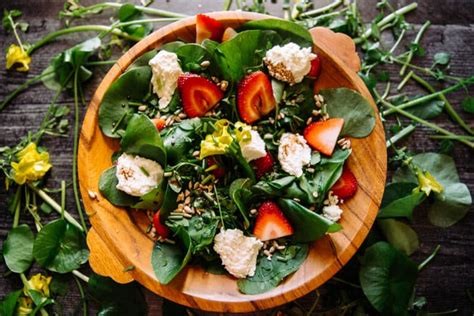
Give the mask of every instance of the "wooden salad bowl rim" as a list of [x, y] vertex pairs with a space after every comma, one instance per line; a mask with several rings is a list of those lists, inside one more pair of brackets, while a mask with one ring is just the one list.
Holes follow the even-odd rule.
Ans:
[[[306, 260], [299, 269], [273, 290], [257, 295], [246, 295], [239, 292], [235, 280], [228, 276], [214, 275], [205, 272], [202, 267], [192, 266], [181, 272], [179, 276], [168, 285], [161, 285], [154, 275], [150, 260], [153, 242], [142, 229], [148, 224], [144, 212], [132, 211], [128, 212], [112, 205], [98, 192], [98, 181], [101, 173], [111, 165], [111, 154], [120, 148], [118, 142], [103, 135], [98, 124], [98, 109], [105, 92], [108, 88], [128, 67], [140, 55], [165, 43], [178, 39], [193, 42], [195, 37], [195, 17], [190, 17], [161, 28], [139, 42], [120, 58], [103, 79], [89, 105], [81, 131], [78, 156], [80, 187], [84, 205], [92, 225], [87, 237], [90, 254], [90, 265], [97, 274], [110, 277], [121, 284], [135, 280], [157, 294], [177, 303], [202, 310], [220, 312], [248, 312], [270, 308], [292, 301], [308, 293], [324, 283], [336, 273], [351, 259], [366, 237], [376, 217], [385, 187], [387, 160], [384, 130], [375, 104], [362, 80], [356, 75], [361, 65], [354, 44], [348, 36], [336, 33], [324, 28], [310, 29], [314, 42], [313, 50], [321, 56], [322, 70], [316, 89], [344, 86], [358, 91], [369, 100], [376, 113], [376, 126], [371, 135], [363, 139], [351, 139], [353, 151], [348, 163], [359, 182], [358, 192], [354, 197], [343, 204], [342, 231], [327, 235], [313, 244]], [[236, 27], [249, 20], [274, 18], [263, 14], [243, 12], [215, 12], [208, 14], [228, 26]]]

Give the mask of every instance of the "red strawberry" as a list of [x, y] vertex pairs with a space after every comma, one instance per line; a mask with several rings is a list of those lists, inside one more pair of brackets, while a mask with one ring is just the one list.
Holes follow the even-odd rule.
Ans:
[[261, 70], [248, 75], [242, 79], [238, 86], [237, 97], [237, 105], [240, 116], [242, 120], [249, 124], [251, 124], [271, 112], [276, 106], [276, 102], [274, 97], [270, 80]]
[[257, 159], [250, 162], [251, 164], [254, 168], [255, 169], [257, 178], [261, 178], [264, 174], [272, 170], [273, 166], [273, 159], [270, 153], [268, 151], [266, 155], [266, 156]]
[[206, 15], [198, 14], [196, 17], [196, 42], [199, 44], [206, 39], [210, 39], [216, 41], [220, 41], [224, 32], [224, 25], [220, 22]]
[[304, 137], [310, 146], [324, 154], [329, 156], [332, 155], [334, 149], [339, 135], [341, 131], [345, 121], [341, 118], [333, 118], [325, 121], [320, 121], [312, 123], [305, 128], [304, 133]]
[[218, 179], [222, 178], [225, 174], [225, 169], [221, 167], [218, 166], [217, 162], [214, 157], [211, 156], [206, 158], [208, 167], [213, 167], [211, 166], [217, 165], [217, 168], [212, 170], [211, 172], [214, 176], [217, 180]]
[[152, 120], [153, 124], [154, 123], [156, 128], [160, 131], [165, 128], [166, 122], [163, 118], [155, 118], [153, 119]]
[[229, 27], [227, 27], [224, 32], [222, 36], [222, 42], [223, 42], [227, 41], [231, 39], [237, 35], [237, 33], [233, 28]]
[[159, 211], [155, 213], [153, 217], [153, 224], [157, 234], [161, 237], [165, 239], [169, 237], [170, 233], [170, 232], [169, 228], [162, 223], [161, 224], [160, 217], [160, 211]]
[[292, 235], [294, 231], [292, 227], [277, 204], [272, 201], [266, 201], [260, 205], [254, 228], [253, 233], [259, 240], [264, 241], [275, 239], [287, 236]]
[[310, 78], [315, 79], [317, 78], [321, 70], [321, 60], [319, 56], [320, 55], [316, 55], [316, 58], [311, 61], [311, 69], [309, 73], [306, 76]]
[[358, 183], [355, 177], [351, 171], [346, 167], [344, 167], [343, 172], [341, 176], [331, 189], [335, 195], [342, 199], [346, 199], [350, 198], [355, 195], [356, 191], [357, 191]]
[[195, 74], [185, 73], [178, 78], [178, 87], [183, 103], [183, 109], [189, 118], [202, 116], [211, 109], [222, 99], [224, 95], [221, 89], [216, 84], [204, 77]]

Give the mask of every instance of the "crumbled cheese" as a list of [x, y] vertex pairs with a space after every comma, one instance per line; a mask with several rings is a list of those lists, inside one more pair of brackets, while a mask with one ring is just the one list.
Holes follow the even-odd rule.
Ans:
[[340, 219], [343, 212], [343, 210], [337, 205], [331, 205], [327, 206], [324, 206], [323, 209], [323, 216], [332, 221], [336, 222]]
[[177, 86], [178, 78], [183, 72], [178, 61], [178, 56], [174, 53], [169, 52], [162, 50], [148, 62], [152, 70], [152, 77], [151, 81], [153, 86], [153, 90], [159, 97], [159, 108], [164, 109], [169, 103]]
[[251, 136], [251, 140], [241, 140], [239, 143], [241, 150], [243, 156], [248, 162], [266, 156], [265, 144], [263, 140], [260, 136], [258, 132], [254, 130], [250, 131]]
[[135, 156], [124, 153], [117, 159], [116, 174], [118, 181], [116, 188], [132, 196], [142, 196], [153, 190], [162, 181], [163, 175], [163, 170], [160, 164], [154, 161], [139, 156]]
[[283, 170], [291, 175], [299, 177], [303, 174], [303, 166], [309, 164], [311, 159], [311, 148], [308, 146], [304, 137], [298, 134], [286, 133], [281, 136], [280, 143], [278, 150], [278, 159], [280, 163]]
[[248, 276], [253, 276], [255, 273], [257, 256], [263, 245], [261, 241], [254, 237], [250, 237], [244, 236], [242, 231], [238, 229], [230, 229], [226, 230], [222, 229], [215, 237], [214, 242], [214, 249], [219, 255], [225, 268], [229, 273], [238, 278], [244, 278]]
[[271, 76], [279, 80], [287, 82], [291, 85], [302, 81], [305, 75], [309, 73], [311, 69], [311, 61], [316, 58], [316, 55], [311, 52], [311, 48], [302, 48], [294, 43], [289, 43], [283, 46], [275, 46], [266, 52], [266, 54], [263, 60], [269, 70]]

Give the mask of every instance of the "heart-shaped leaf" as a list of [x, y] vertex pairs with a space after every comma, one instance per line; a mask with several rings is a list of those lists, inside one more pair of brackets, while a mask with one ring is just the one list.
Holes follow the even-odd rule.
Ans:
[[13, 228], [9, 232], [7, 238], [3, 245], [3, 254], [6, 264], [11, 271], [17, 273], [23, 273], [30, 267], [33, 261], [33, 250], [34, 236], [32, 230], [26, 225], [24, 224]]

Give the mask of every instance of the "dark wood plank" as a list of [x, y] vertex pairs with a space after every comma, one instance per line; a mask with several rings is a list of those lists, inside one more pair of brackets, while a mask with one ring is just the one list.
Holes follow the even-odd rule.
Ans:
[[[417, 295], [426, 296], [432, 311], [441, 311], [457, 307], [463, 315], [471, 315], [473, 306], [466, 294], [466, 290], [474, 290], [474, 273], [473, 245], [474, 217], [472, 209], [461, 223], [447, 229], [436, 228], [428, 223], [426, 217], [426, 208], [417, 210], [414, 222], [414, 229], [418, 232], [421, 242], [421, 249], [412, 257], [419, 262], [429, 255], [436, 245], [440, 244], [442, 248], [436, 259], [420, 274], [417, 285]], [[430, 66], [434, 54], [439, 51], [451, 52], [451, 74], [458, 76], [469, 76], [474, 74], [474, 62], [471, 58], [474, 54], [474, 15], [474, 0], [420, 0], [418, 10], [408, 16], [408, 21], [419, 24], [428, 19], [433, 23], [422, 42], [427, 52], [427, 57], [414, 61], [425, 66]], [[52, 93], [40, 85], [17, 97], [13, 104], [0, 114], [0, 146], [15, 144], [27, 131], [39, 125], [43, 113], [51, 100]], [[24, 12], [25, 20], [30, 22], [30, 31], [22, 37], [27, 41], [32, 42], [47, 33], [62, 27], [57, 18], [57, 12], [62, 8], [63, 0], [38, 0], [33, 3], [28, 0], [5, 1], [0, 2], [0, 8], [18, 8]], [[84, 35], [73, 35], [58, 40], [37, 52], [33, 57], [32, 70], [27, 74], [5, 71], [3, 66], [4, 56], [0, 57], [0, 100], [27, 78], [31, 78], [45, 68], [53, 55], [79, 42]], [[54, 167], [47, 183], [48, 187], [57, 187], [62, 179], [70, 181], [71, 166], [72, 136], [66, 138], [45, 139], [44, 145], [49, 149]], [[219, 10], [223, 7], [223, 1], [210, 1], [169, 0], [171, 1], [157, 1], [152, 6], [172, 10], [179, 10], [188, 14]], [[456, 144], [452, 154], [457, 164], [461, 180], [468, 184], [470, 191], [474, 192], [474, 169], [472, 151], [461, 145]], [[419, 128], [406, 144], [411, 149], [418, 152], [437, 150], [438, 143], [428, 138], [431, 133], [427, 128]], [[0, 192], [0, 246], [11, 226], [12, 218], [6, 210], [6, 201], [12, 192], [5, 192], [2, 184]], [[62, 299], [63, 313], [68, 314], [74, 312], [79, 301], [79, 294], [73, 282], [66, 298]], [[0, 298], [9, 291], [21, 287], [21, 283], [16, 276], [12, 275], [0, 279]], [[145, 292], [151, 315], [161, 315], [161, 299], [149, 292]], [[365, 17], [369, 19], [375, 15], [375, 0], [359, 1]], [[452, 104], [458, 109], [467, 92], [461, 91], [449, 95]], [[88, 99], [100, 81], [101, 75], [97, 75], [86, 86], [86, 95]], [[445, 115], [436, 120], [441, 126], [460, 133], [459, 128], [455, 128]], [[1, 33], [0, 48], [2, 52], [13, 41], [12, 36]], [[270, 13], [281, 17], [281, 1], [268, 6]], [[107, 14], [90, 19], [90, 23], [107, 24]], [[73, 191], [68, 189], [67, 209], [74, 210]], [[314, 295], [309, 295], [299, 301], [307, 308], [311, 305]], [[66, 94], [60, 98], [62, 104], [72, 106], [72, 96]], [[417, 85], [409, 84], [404, 91], [414, 93], [421, 91]], [[387, 66], [392, 78], [396, 78], [397, 67]], [[472, 124], [474, 116], [461, 112], [464, 119]], [[404, 0], [392, 1], [394, 6], [399, 7], [408, 3]], [[0, 272], [2, 276], [6, 271], [5, 264], [0, 264]], [[29, 217], [24, 214], [21, 220], [31, 224]], [[315, 0], [316, 5], [325, 4], [331, 1]], [[91, 306], [89, 311], [94, 312], [95, 308]], [[91, 0], [82, 3], [95, 3]], [[68, 117], [72, 122], [72, 114]]]

